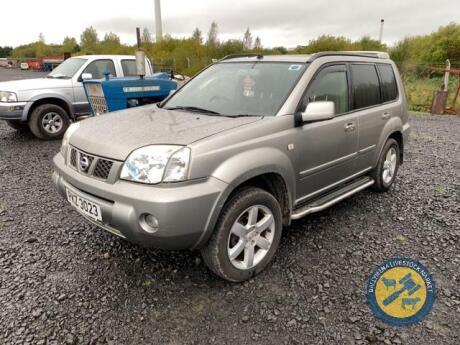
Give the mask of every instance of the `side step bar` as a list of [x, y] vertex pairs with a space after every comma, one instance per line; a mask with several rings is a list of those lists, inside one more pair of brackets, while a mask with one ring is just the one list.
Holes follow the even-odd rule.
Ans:
[[296, 220], [301, 218], [309, 214], [321, 211], [347, 198], [356, 193], [369, 187], [374, 184], [374, 180], [368, 177], [364, 177], [344, 187], [318, 199], [300, 208], [293, 211], [291, 215], [291, 220]]

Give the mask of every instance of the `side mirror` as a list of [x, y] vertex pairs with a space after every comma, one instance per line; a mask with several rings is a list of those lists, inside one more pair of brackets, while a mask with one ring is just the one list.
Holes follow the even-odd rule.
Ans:
[[334, 118], [335, 114], [335, 106], [334, 102], [330, 101], [317, 101], [308, 103], [306, 110], [301, 114], [302, 122], [311, 122], [327, 120]]
[[83, 73], [81, 76], [82, 81], [83, 80], [86, 80], [93, 79], [93, 77], [91, 73]]

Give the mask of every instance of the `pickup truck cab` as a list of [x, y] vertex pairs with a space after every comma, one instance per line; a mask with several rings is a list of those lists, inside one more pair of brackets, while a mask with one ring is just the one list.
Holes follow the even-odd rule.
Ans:
[[396, 178], [410, 130], [409, 119], [402, 81], [395, 65], [384, 52], [325, 52], [310, 55], [252, 56], [228, 57], [208, 67], [159, 104], [129, 109], [75, 123], [66, 131], [60, 152], [54, 158], [54, 181], [61, 195], [87, 219], [107, 231], [141, 245], [169, 249], [200, 249], [205, 262], [213, 272], [225, 279], [236, 282], [249, 279], [262, 270], [275, 255], [283, 228], [292, 221], [322, 210], [368, 187], [380, 192], [389, 190]]
[[[0, 120], [6, 120], [10, 127], [19, 130], [30, 128], [33, 134], [41, 139], [57, 139], [62, 137], [71, 121], [80, 116], [91, 114], [91, 110], [83, 86], [83, 79], [102, 79], [106, 70], [114, 77], [136, 76], [135, 56], [109, 55], [90, 55], [73, 57], [65, 61], [51, 72], [47, 77], [32, 79], [4, 82], [0, 82]], [[146, 60], [146, 75], [153, 75], [153, 70], [150, 61]]]

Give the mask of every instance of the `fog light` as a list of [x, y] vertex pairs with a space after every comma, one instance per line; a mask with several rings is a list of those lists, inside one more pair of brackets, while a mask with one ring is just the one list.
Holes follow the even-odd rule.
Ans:
[[159, 223], [157, 219], [151, 214], [142, 214], [140, 218], [140, 224], [143, 230], [149, 233], [154, 233], [158, 231], [159, 229]]

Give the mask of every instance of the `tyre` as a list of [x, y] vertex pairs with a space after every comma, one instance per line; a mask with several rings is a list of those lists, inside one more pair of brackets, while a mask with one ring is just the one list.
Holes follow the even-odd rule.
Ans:
[[383, 148], [383, 149], [377, 165], [371, 173], [371, 177], [373, 178], [375, 182], [371, 189], [379, 192], [383, 192], [388, 191], [391, 187], [396, 177], [399, 168], [400, 162], [400, 150], [399, 145], [396, 140], [389, 138]]
[[28, 124], [17, 120], [6, 120], [7, 125], [12, 128], [18, 131], [28, 131], [29, 129], [29, 128]]
[[273, 257], [278, 247], [282, 231], [282, 214], [280, 205], [273, 195], [261, 189], [252, 187], [241, 190], [226, 203], [217, 222], [214, 232], [209, 241], [201, 251], [204, 261], [213, 272], [224, 279], [233, 282], [240, 282], [251, 278], [263, 270]]
[[37, 107], [33, 110], [29, 120], [29, 126], [33, 134], [40, 139], [49, 140], [62, 138], [66, 130], [70, 123], [69, 116], [66, 110], [59, 106], [54, 104], [44, 104]]

